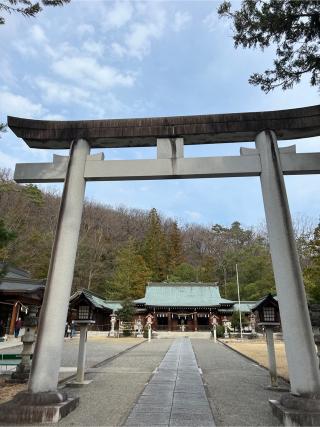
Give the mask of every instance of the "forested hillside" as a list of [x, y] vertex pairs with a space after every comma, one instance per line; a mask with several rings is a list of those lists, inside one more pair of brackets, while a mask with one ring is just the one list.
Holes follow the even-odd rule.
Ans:
[[[179, 226], [175, 220], [163, 217], [154, 208], [149, 212], [126, 208], [113, 209], [107, 206], [87, 201], [85, 203], [73, 286], [74, 290], [84, 287], [110, 298], [138, 298], [144, 295], [145, 284], [149, 281], [201, 281], [205, 282], [218, 281], [221, 288], [221, 294], [227, 298], [236, 299], [235, 263], [238, 264], [242, 300], [255, 300], [269, 292], [275, 292], [274, 282], [265, 229], [258, 230], [244, 227], [236, 221], [229, 227], [216, 224], [210, 227], [193, 224]], [[35, 278], [46, 278], [60, 200], [58, 195], [41, 191], [34, 185], [18, 185], [11, 180], [8, 172], [1, 170], [0, 175], [0, 259], [30, 271]], [[300, 219], [297, 224], [297, 241], [306, 283], [309, 300], [320, 301], [320, 227], [314, 228], [312, 222]]]

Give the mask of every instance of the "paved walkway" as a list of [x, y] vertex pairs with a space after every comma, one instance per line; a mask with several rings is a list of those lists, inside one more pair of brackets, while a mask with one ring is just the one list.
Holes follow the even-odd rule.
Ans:
[[[270, 384], [270, 379], [268, 371], [245, 358], [220, 343], [214, 343], [213, 340], [192, 340], [192, 345], [199, 365], [203, 372], [203, 379], [206, 384], [209, 399], [217, 426], [275, 426], [279, 425], [277, 420], [272, 414], [268, 399], [279, 399], [281, 393], [268, 390], [264, 387]], [[288, 384], [280, 380], [280, 385], [288, 387]]]
[[157, 367], [161, 362], [173, 340], [153, 340], [149, 343], [145, 342], [108, 363], [95, 369], [88, 369], [85, 378], [88, 380], [94, 380], [90, 384], [80, 389], [78, 388], [74, 389], [70, 387], [64, 390], [68, 393], [80, 396], [80, 403], [76, 410], [71, 413], [60, 421], [58, 425], [71, 426], [121, 426], [125, 421], [133, 406], [139, 397], [152, 374]]
[[163, 359], [159, 367], [133, 408], [124, 426], [215, 426], [212, 414], [193, 350], [189, 339], [182, 338], [174, 341], [169, 350]]

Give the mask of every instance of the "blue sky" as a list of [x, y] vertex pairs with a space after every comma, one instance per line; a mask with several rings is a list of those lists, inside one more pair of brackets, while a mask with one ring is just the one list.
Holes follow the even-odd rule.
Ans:
[[[124, 2], [73, 0], [70, 4], [60, 8], [47, 8], [34, 19], [13, 15], [7, 16], [7, 23], [0, 27], [0, 37], [2, 45], [0, 63], [0, 121], [6, 121], [7, 114], [29, 118], [65, 120], [162, 116], [270, 110], [300, 107], [319, 103], [319, 93], [305, 80], [291, 91], [276, 90], [267, 96], [259, 88], [250, 86], [247, 81], [250, 73], [268, 68], [272, 62], [272, 49], [261, 52], [233, 48], [231, 23], [218, 19], [216, 11], [219, 1], [174, 1]], [[237, 219], [245, 225], [254, 225], [264, 221], [264, 215], [259, 178], [229, 178], [219, 179], [88, 183], [86, 197], [109, 205], [148, 209], [155, 207], [162, 213], [176, 218], [182, 223], [196, 222], [204, 224], [221, 223], [227, 225]], [[319, 176], [286, 177], [289, 202], [293, 215], [304, 215], [319, 219]], [[30, 149], [9, 131], [0, 139], [0, 167], [14, 168], [15, 163], [51, 161], [52, 152]], [[185, 156], [238, 155], [240, 146], [253, 146], [253, 144], [218, 144], [220, 145], [185, 147]], [[105, 149], [105, 159], [123, 159], [154, 158], [157, 152], [153, 149]], [[320, 137], [297, 142], [297, 152], [320, 151]], [[61, 185], [55, 184], [55, 188], [61, 189]]]

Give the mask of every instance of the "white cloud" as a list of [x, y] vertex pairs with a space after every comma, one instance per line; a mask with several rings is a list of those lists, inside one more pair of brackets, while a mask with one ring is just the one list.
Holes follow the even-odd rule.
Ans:
[[36, 85], [42, 90], [42, 96], [45, 101], [51, 103], [69, 103], [74, 102], [79, 103], [90, 98], [90, 93], [87, 91], [80, 88], [67, 85], [56, 82], [43, 77], [38, 77], [35, 81]]
[[[30, 36], [25, 38], [18, 41], [15, 41], [14, 46], [16, 50], [25, 55], [37, 56], [41, 56], [44, 53], [52, 57], [56, 57], [56, 50], [51, 47], [48, 39], [43, 29], [38, 25], [33, 25], [30, 29]], [[41, 51], [39, 48], [40, 45]]]
[[142, 58], [150, 52], [151, 43], [152, 39], [158, 39], [162, 36], [165, 26], [166, 19], [165, 15], [165, 11], [159, 8], [155, 8], [157, 9], [152, 9], [150, 16], [145, 16], [144, 22], [136, 22], [131, 25], [129, 33], [125, 36], [125, 44], [127, 49], [127, 53], [131, 56], [136, 57], [141, 60]]
[[2, 168], [14, 170], [16, 163], [20, 162], [18, 158], [7, 154], [1, 151], [0, 152], [0, 167]]
[[122, 57], [126, 54], [126, 48], [122, 46], [119, 43], [115, 42], [111, 44], [111, 47], [113, 51], [117, 56]]
[[113, 9], [108, 10], [103, 20], [103, 27], [107, 32], [111, 29], [118, 29], [122, 27], [129, 22], [132, 17], [133, 12], [133, 8], [130, 2], [124, 1], [117, 1]]
[[66, 119], [63, 115], [54, 113], [52, 114], [49, 113], [42, 117], [43, 120], [50, 120], [55, 121], [66, 120]]
[[35, 57], [39, 55], [39, 50], [34, 47], [31, 43], [26, 40], [18, 40], [13, 42], [13, 46], [16, 51], [20, 54], [24, 56], [31, 57]]
[[31, 28], [31, 35], [34, 41], [35, 41], [38, 43], [47, 43], [48, 40], [42, 28], [38, 25], [33, 25]]
[[92, 40], [88, 40], [83, 43], [83, 49], [88, 52], [94, 55], [95, 56], [102, 56], [104, 52], [104, 46], [102, 43], [96, 42]]
[[189, 13], [185, 12], [177, 11], [174, 15], [173, 23], [172, 25], [173, 29], [175, 32], [179, 32], [185, 28], [187, 24], [187, 23], [191, 21], [191, 16]]
[[72, 57], [61, 59], [55, 62], [52, 67], [55, 72], [61, 76], [67, 79], [80, 82], [82, 85], [100, 89], [103, 88], [110, 88], [116, 86], [132, 87], [135, 81], [134, 76], [129, 73], [122, 73], [114, 68], [107, 65], [100, 65], [94, 58], [75, 56]]
[[5, 84], [9, 84], [7, 85], [14, 84], [14, 86], [17, 82], [17, 79], [13, 71], [13, 67], [9, 58], [9, 56], [4, 53], [2, 53], [0, 57], [0, 59], [1, 81]]
[[87, 34], [94, 34], [95, 30], [93, 26], [88, 24], [79, 24], [77, 28], [78, 34], [81, 36]]
[[203, 24], [208, 28], [209, 32], [213, 32], [217, 31], [222, 28], [225, 29], [229, 28], [229, 23], [227, 19], [220, 19], [218, 15], [216, 10], [215, 10], [209, 14], [203, 19]]
[[34, 103], [27, 98], [23, 96], [14, 94], [8, 91], [0, 91], [0, 110], [4, 112], [8, 115], [23, 117], [38, 117], [44, 114], [45, 110], [40, 103]]
[[194, 211], [184, 210], [186, 211], [184, 211], [187, 216], [192, 220], [200, 220], [202, 218], [202, 214], [200, 212]]
[[56, 82], [44, 77], [38, 77], [35, 80], [36, 87], [40, 89], [40, 95], [46, 104], [59, 104], [59, 110], [57, 114], [51, 113], [42, 118], [52, 120], [64, 120], [68, 113], [64, 109], [61, 114], [61, 109], [62, 103], [68, 109], [73, 107], [76, 105], [83, 107], [85, 110], [85, 114], [89, 119], [90, 117], [97, 118], [112, 117], [115, 115], [126, 115], [128, 111], [128, 107], [118, 99], [115, 95], [110, 92], [102, 92], [87, 90], [75, 85]]

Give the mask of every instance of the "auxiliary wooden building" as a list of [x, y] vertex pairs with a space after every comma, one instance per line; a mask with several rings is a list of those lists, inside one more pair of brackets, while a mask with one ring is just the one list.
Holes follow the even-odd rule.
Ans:
[[122, 306], [119, 301], [106, 300], [94, 293], [86, 289], [82, 289], [73, 294], [70, 299], [68, 315], [68, 322], [71, 322], [76, 319], [88, 319], [93, 320], [96, 322], [91, 326], [91, 330], [106, 331], [110, 329], [110, 318], [111, 314], [118, 311]]
[[15, 267], [8, 264], [0, 263], [0, 270], [4, 273], [0, 280], [0, 319], [3, 323], [6, 334], [13, 335], [16, 320], [20, 317], [23, 319], [25, 313], [28, 305], [35, 305], [40, 308], [43, 298], [45, 287], [45, 280], [38, 280], [32, 279], [30, 273], [24, 270]]

